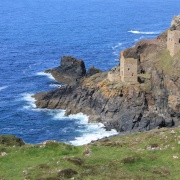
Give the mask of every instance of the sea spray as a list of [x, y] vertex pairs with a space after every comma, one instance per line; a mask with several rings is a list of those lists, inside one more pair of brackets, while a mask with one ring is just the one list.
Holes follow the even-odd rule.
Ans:
[[84, 125], [84, 128], [78, 129], [76, 130], [82, 133], [82, 136], [78, 137], [75, 137], [75, 140], [69, 142], [72, 144], [76, 146], [87, 144], [93, 141], [114, 135], [118, 134], [116, 130], [106, 131], [103, 124], [101, 123], [88, 123], [88, 116], [85, 115], [81, 113], [77, 113], [79, 114], [71, 115], [69, 117], [77, 120], [78, 122], [79, 120], [80, 125]]

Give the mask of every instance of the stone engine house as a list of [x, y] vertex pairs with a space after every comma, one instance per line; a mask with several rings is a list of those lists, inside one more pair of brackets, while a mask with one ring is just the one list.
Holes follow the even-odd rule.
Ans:
[[123, 52], [122, 50], [120, 57], [120, 67], [115, 68], [111, 69], [111, 70], [108, 74], [108, 78], [111, 82], [114, 81], [120, 81], [128, 83], [133, 84], [137, 83], [137, 59], [131, 58], [125, 58], [123, 54]]
[[178, 30], [168, 30], [167, 39], [167, 48], [169, 51], [171, 56], [174, 56], [179, 50], [180, 52], [180, 31]]
[[120, 74], [121, 80], [122, 82], [135, 83], [137, 82], [137, 59], [131, 58], [125, 58], [123, 54], [123, 50], [121, 53], [121, 59]]

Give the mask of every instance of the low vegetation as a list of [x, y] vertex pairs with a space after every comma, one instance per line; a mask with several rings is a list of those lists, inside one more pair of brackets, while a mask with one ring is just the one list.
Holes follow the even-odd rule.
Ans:
[[35, 145], [19, 143], [11, 136], [6, 137], [6, 141], [11, 142], [7, 144], [1, 141], [0, 148], [0, 179], [11, 180], [19, 180], [23, 179], [30, 180], [60, 180], [58, 179], [99, 180], [132, 179], [137, 180], [146, 179], [159, 180], [164, 179], [179, 180], [180, 178], [179, 170], [180, 164], [180, 127], [169, 129], [164, 128], [147, 132], [136, 133], [124, 136], [117, 136], [100, 140], [87, 145], [75, 147], [71, 145], [60, 143], [53, 141], [47, 141], [41, 144]]
[[155, 63], [155, 65], [159, 72], [164, 72], [162, 73], [167, 74], [171, 76], [178, 76], [179, 78], [180, 74], [180, 57], [179, 59], [180, 55], [180, 52], [178, 53], [173, 57], [171, 57], [168, 51], [168, 49], [167, 51], [166, 49], [162, 51], [158, 57]]

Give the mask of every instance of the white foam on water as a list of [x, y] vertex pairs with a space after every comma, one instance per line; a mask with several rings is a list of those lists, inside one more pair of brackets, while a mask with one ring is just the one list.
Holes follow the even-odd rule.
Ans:
[[[89, 116], [85, 115], [82, 113], [75, 114], [67, 116], [65, 116], [65, 110], [57, 109], [56, 110], [44, 109], [36, 108], [35, 102], [35, 98], [32, 97], [33, 94], [31, 93], [23, 93], [22, 95], [22, 99], [26, 101], [28, 103], [22, 108], [39, 111], [43, 111], [47, 112], [50, 116], [52, 116], [54, 120], [72, 120], [77, 122], [78, 125], [79, 123], [79, 129], [76, 129], [75, 131], [80, 133], [81, 136], [79, 137], [75, 137], [75, 140], [67, 142], [73, 145], [78, 146], [90, 143], [92, 141], [93, 141], [114, 135], [118, 134], [116, 130], [107, 131], [104, 129], [104, 125], [101, 123], [88, 123]], [[64, 129], [64, 132], [68, 131], [68, 129]]]
[[123, 45], [121, 44], [123, 43], [119, 43], [114, 46], [112, 46], [112, 48], [113, 50], [118, 48]]
[[80, 125], [85, 125], [85, 128], [77, 131], [81, 132], [82, 136], [80, 137], [76, 137], [75, 140], [69, 142], [73, 145], [78, 146], [90, 143], [92, 141], [93, 141], [107, 137], [118, 134], [116, 130], [107, 131], [104, 129], [104, 125], [101, 123], [88, 123], [88, 116], [83, 114], [84, 113], [77, 113], [79, 114], [71, 115], [68, 117], [71, 118], [75, 120], [79, 121]]
[[119, 56], [119, 51], [116, 52], [115, 50], [113, 53], [113, 55], [117, 56], [118, 54]]
[[27, 103], [27, 105], [23, 106], [23, 108], [28, 109], [35, 109], [36, 107], [35, 102], [35, 98], [31, 97], [35, 94], [29, 93], [22, 93], [24, 94], [20, 94], [22, 95], [22, 99], [26, 101]]
[[53, 87], [59, 88], [63, 86], [59, 84], [51, 84], [48, 86]]
[[58, 120], [62, 120], [67, 119], [67, 116], [65, 116], [65, 110], [57, 109], [59, 110], [49, 110], [49, 114], [54, 117], [53, 118], [53, 119]]
[[134, 30], [131, 30], [127, 32], [130, 32], [128, 33], [139, 34], [152, 35], [157, 35], [161, 32], [147, 32]]
[[1, 92], [3, 90], [9, 87], [7, 86], [1, 86], [0, 89]]
[[68, 117], [72, 119], [78, 120], [80, 123], [81, 124], [87, 124], [88, 122], [89, 116], [85, 115], [82, 113], [79, 113], [75, 114], [70, 114]]
[[83, 135], [80, 137], [76, 137], [75, 140], [69, 142], [73, 145], [78, 146], [87, 144], [93, 141], [107, 137], [108, 137], [118, 134], [116, 130], [107, 131], [102, 127], [105, 127], [101, 124], [97, 123], [98, 124], [93, 124], [89, 123], [86, 131], [88, 131], [81, 134]]
[[55, 81], [55, 78], [49, 73], [42, 72], [39, 72], [35, 74], [41, 76], [46, 76], [50, 79]]
[[116, 62], [119, 56], [120, 52], [124, 45], [123, 43], [117, 43], [116, 45], [112, 46], [113, 53], [112, 51], [112, 53], [115, 57], [115, 59], [114, 59]]
[[141, 36], [141, 37], [134, 40], [136, 42], [137, 42], [143, 39], [144, 37], [145, 36]]

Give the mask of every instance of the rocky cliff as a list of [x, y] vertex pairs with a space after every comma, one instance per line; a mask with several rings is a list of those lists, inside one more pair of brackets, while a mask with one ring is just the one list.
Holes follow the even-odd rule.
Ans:
[[[126, 49], [124, 52], [124, 57], [132, 57], [138, 59], [138, 83], [133, 85], [120, 82], [110, 82], [107, 78], [107, 73], [92, 68], [86, 76], [82, 60], [75, 71], [74, 66], [68, 66], [68, 70], [70, 79], [65, 81], [68, 85], [56, 90], [47, 92], [39, 93], [34, 96], [36, 100], [36, 104], [38, 108], [62, 109], [66, 109], [66, 115], [81, 112], [90, 115], [89, 122], [96, 121], [104, 123], [107, 129], [115, 128], [118, 132], [126, 132], [150, 130], [154, 128], [167, 127], [180, 125], [180, 52], [172, 58], [166, 48], [167, 30], [155, 39], [151, 40], [144, 40], [137, 43], [134, 47]], [[65, 58], [62, 67], [48, 71], [55, 76], [64, 76], [59, 70], [67, 67], [66, 59], [70, 64], [69, 58]], [[73, 59], [75, 65], [77, 60]], [[67, 74], [65, 69], [65, 76]]]

